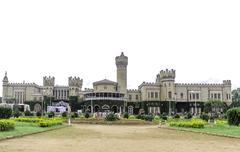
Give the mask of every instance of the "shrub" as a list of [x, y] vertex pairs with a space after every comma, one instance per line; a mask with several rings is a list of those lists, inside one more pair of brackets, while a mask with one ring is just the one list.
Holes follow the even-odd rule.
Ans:
[[136, 119], [144, 119], [141, 117], [144, 117], [140, 114], [139, 113], [136, 117]]
[[28, 110], [24, 112], [24, 115], [27, 116], [33, 116], [33, 113], [32, 113]]
[[67, 112], [66, 111], [62, 113], [62, 117], [66, 118], [67, 116]]
[[153, 119], [153, 115], [144, 115], [144, 120], [147, 121], [152, 121]]
[[13, 112], [13, 116], [17, 118], [23, 115], [22, 114], [18, 109], [14, 111]]
[[61, 125], [63, 121], [62, 119], [56, 119], [52, 118], [54, 119], [45, 119], [39, 122], [38, 125], [41, 127], [50, 127], [56, 125]]
[[90, 116], [90, 115], [87, 111], [85, 114], [85, 118], [89, 118]]
[[127, 118], [129, 118], [129, 114], [126, 112], [125, 114], [124, 112], [123, 118], [129, 119]]
[[36, 117], [21, 117], [13, 119], [20, 122], [27, 122], [36, 123], [42, 120], [42, 118]]
[[240, 123], [240, 108], [239, 107], [237, 108], [233, 108], [228, 110], [227, 113], [228, 124], [231, 125], [233, 125], [238, 126]]
[[200, 114], [200, 118], [205, 121], [208, 121], [210, 117], [206, 114], [202, 114], [201, 116]]
[[70, 116], [73, 118], [77, 118], [79, 116], [77, 112], [75, 112]]
[[180, 117], [179, 113], [178, 115], [177, 113], [174, 117], [175, 119], [179, 119]]
[[133, 115], [130, 115], [128, 119], [135, 119], [137, 118]]
[[11, 120], [5, 120], [7, 119], [3, 120], [5, 119], [1, 120], [0, 121], [0, 131], [4, 131], [11, 130], [15, 128], [15, 121]]
[[160, 115], [160, 118], [163, 120], [167, 120], [168, 118], [166, 113], [164, 113]]
[[55, 113], [53, 112], [49, 112], [48, 114], [48, 118], [53, 118], [55, 115]]
[[39, 110], [36, 114], [37, 117], [41, 117], [42, 115], [42, 114]]
[[203, 120], [194, 119], [190, 121], [173, 121], [168, 124], [171, 126], [179, 127], [194, 128], [204, 128], [204, 124], [205, 124], [203, 121]]
[[9, 119], [12, 115], [12, 109], [10, 108], [0, 107], [0, 119]]
[[187, 115], [183, 118], [187, 119], [191, 119], [192, 118], [192, 114], [191, 113], [187, 113]]
[[160, 119], [160, 117], [156, 115], [156, 117], [155, 115], [153, 121], [157, 123], [159, 123]]
[[117, 114], [116, 116], [114, 113], [109, 113], [105, 118], [106, 121], [114, 121], [118, 120]]

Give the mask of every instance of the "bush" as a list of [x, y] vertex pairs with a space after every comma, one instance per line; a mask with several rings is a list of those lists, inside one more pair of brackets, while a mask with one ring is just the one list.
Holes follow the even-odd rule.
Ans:
[[155, 123], [159, 123], [160, 119], [160, 117], [156, 115], [156, 117], [155, 115], [153, 120]]
[[204, 124], [205, 124], [203, 121], [203, 120], [194, 119], [190, 121], [173, 121], [169, 123], [170, 126], [179, 127], [194, 128], [204, 128]]
[[11, 120], [0, 120], [0, 131], [4, 131], [11, 130], [15, 128], [15, 121]]
[[114, 113], [109, 113], [105, 118], [106, 121], [114, 121], [118, 120], [117, 114], [116, 116]]
[[71, 115], [72, 118], [76, 118], [80, 116], [77, 114], [79, 113], [75, 112]]
[[175, 119], [179, 119], [180, 117], [179, 113], [178, 115], [177, 113], [174, 117]]
[[200, 118], [205, 121], [207, 121], [211, 118], [206, 114], [202, 114], [201, 116], [200, 114]]
[[22, 116], [22, 114], [19, 110], [15, 110], [14, 112], [13, 110], [13, 116], [17, 118], [21, 116]]
[[12, 109], [10, 108], [0, 107], [0, 119], [9, 119], [12, 115]]
[[67, 116], [67, 112], [66, 111], [62, 113], [62, 117], [66, 118]]
[[136, 116], [136, 119], [143, 119], [143, 115], [139, 114]]
[[52, 118], [54, 119], [45, 119], [39, 122], [38, 125], [41, 127], [50, 127], [56, 125], [61, 125], [63, 121], [62, 119], [56, 119]]
[[160, 115], [160, 118], [163, 120], [167, 120], [168, 118], [166, 113], [164, 113]]
[[187, 115], [183, 118], [187, 119], [191, 119], [192, 118], [192, 114], [191, 113], [187, 113]]
[[227, 113], [228, 124], [231, 125], [233, 125], [238, 126], [240, 123], [240, 108], [239, 107], [237, 108], [233, 108], [228, 110]]
[[90, 116], [90, 115], [87, 111], [85, 114], [85, 118], [89, 118]]
[[130, 115], [128, 119], [135, 119], [137, 118], [133, 115]]
[[123, 118], [129, 119], [127, 118], [129, 118], [129, 114], [126, 112], [125, 114], [124, 112]]
[[28, 110], [24, 112], [24, 115], [27, 116], [33, 116], [33, 113], [32, 113]]
[[153, 115], [144, 115], [144, 120], [147, 121], [152, 121], [153, 119]]
[[41, 117], [42, 115], [42, 114], [39, 110], [36, 114], [37, 117]]
[[48, 114], [48, 118], [53, 118], [55, 115], [55, 113], [53, 112], [49, 112]]

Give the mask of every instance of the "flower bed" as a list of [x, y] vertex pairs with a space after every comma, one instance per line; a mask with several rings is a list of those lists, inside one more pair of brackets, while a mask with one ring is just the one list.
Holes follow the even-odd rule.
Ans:
[[0, 131], [4, 131], [11, 130], [15, 128], [15, 121], [11, 120], [2, 119], [1, 121], [0, 119]]
[[37, 126], [44, 127], [48, 127], [56, 125], [61, 125], [63, 121], [63, 119], [59, 118], [46, 118], [30, 117], [22, 117], [18, 118], [13, 119], [20, 122], [36, 123], [39, 125]]
[[205, 123], [201, 120], [195, 119], [193, 119], [189, 121], [173, 121], [169, 123], [170, 126], [177, 127], [193, 128], [204, 128]]

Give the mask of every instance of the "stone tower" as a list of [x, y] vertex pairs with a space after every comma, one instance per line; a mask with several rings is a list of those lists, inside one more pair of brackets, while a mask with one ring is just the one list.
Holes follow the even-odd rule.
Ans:
[[2, 102], [5, 103], [6, 103], [7, 98], [8, 94], [8, 88], [9, 80], [8, 82], [7, 72], [5, 72], [5, 75], [2, 82], [3, 82], [2, 85], [3, 86], [2, 90], [3, 88], [2, 92], [3, 90], [2, 95]]
[[171, 69], [172, 70], [165, 69], [167, 70], [161, 70], [159, 74], [157, 75], [156, 82], [158, 84], [160, 84], [161, 88], [161, 100], [163, 101], [170, 100], [174, 100], [176, 98], [175, 81], [175, 70]]
[[127, 69], [128, 61], [128, 57], [124, 55], [123, 51], [119, 57], [118, 55], [115, 59], [117, 68], [117, 77], [118, 89], [120, 92], [125, 94], [126, 97], [127, 89]]
[[79, 96], [79, 91], [80, 91], [82, 87], [83, 79], [81, 79], [78, 77], [70, 77], [68, 78], [69, 92], [69, 96]]
[[55, 77], [48, 76], [50, 77], [45, 76], [44, 78], [43, 76], [43, 95], [46, 96], [53, 97], [53, 91], [55, 83]]

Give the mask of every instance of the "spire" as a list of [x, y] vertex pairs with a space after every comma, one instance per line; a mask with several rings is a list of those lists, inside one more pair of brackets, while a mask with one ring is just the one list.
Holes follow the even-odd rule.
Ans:
[[3, 79], [3, 83], [4, 82], [8, 83], [7, 71], [5, 71], [5, 75]]

